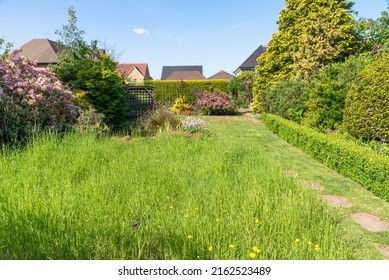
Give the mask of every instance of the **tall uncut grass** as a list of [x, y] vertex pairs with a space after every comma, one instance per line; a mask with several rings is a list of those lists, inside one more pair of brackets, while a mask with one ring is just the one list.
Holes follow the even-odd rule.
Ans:
[[321, 203], [313, 192], [303, 189], [293, 179], [282, 176], [281, 170], [261, 154], [261, 147], [248, 145], [243, 141], [224, 141], [222, 137], [189, 138], [182, 135], [144, 139], [136, 139], [129, 143], [118, 142], [108, 139], [68, 134], [62, 139], [49, 135], [33, 142], [22, 151], [9, 152], [4, 148], [0, 160], [0, 259], [280, 259], [353, 259], [359, 257], [354, 254], [357, 244], [349, 242], [342, 230], [342, 218], [331, 208]]

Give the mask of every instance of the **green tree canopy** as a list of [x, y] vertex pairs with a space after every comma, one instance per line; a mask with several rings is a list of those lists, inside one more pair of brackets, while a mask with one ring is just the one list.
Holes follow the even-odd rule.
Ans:
[[93, 107], [99, 113], [104, 114], [106, 123], [110, 125], [119, 125], [121, 121], [122, 117], [124, 102], [123, 82], [116, 70], [117, 62], [112, 59], [110, 55], [103, 50], [98, 48], [97, 41], [93, 41], [89, 44], [83, 39], [84, 31], [80, 31], [76, 25], [77, 19], [74, 8], [72, 7], [68, 9], [69, 21], [67, 25], [63, 25], [63, 30], [55, 32], [62, 37], [59, 42], [66, 46], [59, 56], [59, 63], [52, 68], [58, 78], [74, 92], [81, 107]]
[[281, 11], [278, 23], [278, 32], [273, 35], [265, 53], [258, 58], [258, 63], [254, 83], [254, 102], [252, 108], [253, 112], [259, 112], [262, 110], [261, 105], [261, 97], [263, 92], [273, 86], [278, 82], [286, 78], [298, 77], [307, 80], [316, 72], [329, 63], [336, 61], [341, 61], [354, 52], [358, 37], [355, 28], [355, 21], [351, 15], [351, 11], [352, 3], [346, 0], [287, 0], [285, 8]]

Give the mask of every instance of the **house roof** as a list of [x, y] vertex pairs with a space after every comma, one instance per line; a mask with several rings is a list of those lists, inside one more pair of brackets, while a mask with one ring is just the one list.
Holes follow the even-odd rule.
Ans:
[[62, 49], [62, 45], [56, 42], [52, 41], [48, 39], [34, 39], [19, 48], [22, 50], [16, 55], [19, 57], [23, 56], [28, 58], [32, 61], [37, 61], [38, 64], [43, 64], [58, 63], [58, 52]]
[[237, 70], [254, 70], [258, 63], [257, 62], [257, 58], [263, 54], [265, 51], [266, 53], [266, 47], [261, 45], [260, 45], [235, 71], [236, 74]]
[[235, 76], [232, 75], [222, 70], [221, 71], [209, 77], [208, 79], [215, 79], [226, 80], [230, 81], [230, 80], [234, 79]]
[[[175, 72], [199, 72], [201, 76], [203, 76], [202, 80], [206, 78], [203, 75], [203, 66], [163, 66], [162, 71], [161, 80], [165, 80]], [[196, 76], [200, 77], [199, 75]]]
[[198, 71], [175, 71], [164, 80], [203, 80], [207, 79], [203, 76], [203, 74]]
[[118, 64], [117, 66], [117, 70], [120, 75], [128, 76], [133, 70], [135, 68], [141, 73], [146, 80], [151, 80], [152, 78], [150, 75], [149, 71], [148, 64], [144, 63], [134, 63], [130, 64]]

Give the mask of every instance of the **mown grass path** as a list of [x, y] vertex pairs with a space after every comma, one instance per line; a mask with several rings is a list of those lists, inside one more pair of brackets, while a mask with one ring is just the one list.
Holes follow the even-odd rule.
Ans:
[[313, 159], [298, 149], [289, 144], [271, 132], [259, 121], [257, 117], [250, 115], [235, 117], [223, 117], [210, 119], [212, 130], [217, 132], [218, 137], [226, 138], [226, 141], [236, 141], [235, 135], [240, 135], [239, 140], [249, 145], [259, 145], [263, 155], [268, 158], [276, 165], [280, 165], [284, 175], [292, 177], [303, 187], [312, 188], [312, 192], [316, 192], [318, 197], [325, 196], [339, 196], [348, 200], [353, 206], [347, 204], [336, 208], [337, 213], [345, 218], [346, 233], [353, 239], [361, 241], [366, 245], [358, 249], [364, 252], [367, 258], [382, 258], [382, 255], [377, 255], [376, 248], [389, 247], [389, 232], [370, 232], [354, 222], [350, 217], [354, 213], [369, 213], [374, 215], [385, 221], [389, 221], [389, 203], [377, 197], [357, 183], [335, 172], [329, 168]]

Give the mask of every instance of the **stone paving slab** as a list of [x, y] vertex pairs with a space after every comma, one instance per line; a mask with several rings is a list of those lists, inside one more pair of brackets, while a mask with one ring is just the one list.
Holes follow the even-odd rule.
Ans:
[[298, 173], [292, 170], [286, 170], [288, 169], [284, 170], [283, 169], [282, 173], [284, 176], [289, 177], [297, 177], [298, 175]]
[[324, 186], [317, 182], [311, 181], [304, 181], [303, 184], [304, 186], [313, 190], [321, 191], [324, 190]]
[[349, 208], [353, 206], [353, 204], [346, 198], [341, 196], [331, 195], [322, 195], [322, 201], [327, 203], [331, 205], [331, 206], [338, 207]]
[[369, 231], [374, 232], [388, 232], [389, 230], [389, 222], [381, 220], [380, 218], [374, 215], [367, 213], [355, 213], [351, 215], [352, 219], [359, 224], [364, 228]]
[[384, 255], [386, 259], [389, 259], [389, 246], [384, 246], [382, 247], [377, 247], [378, 251]]

